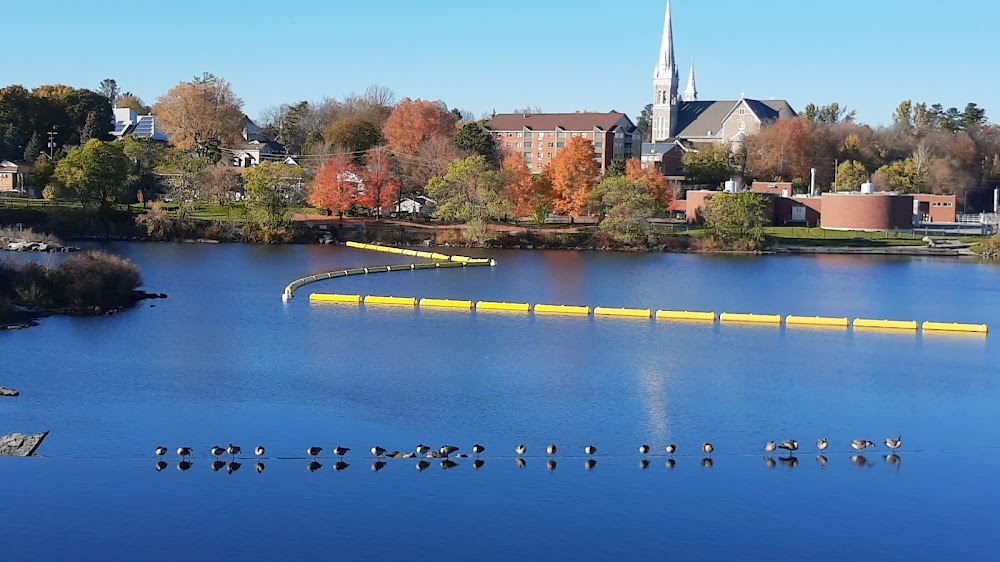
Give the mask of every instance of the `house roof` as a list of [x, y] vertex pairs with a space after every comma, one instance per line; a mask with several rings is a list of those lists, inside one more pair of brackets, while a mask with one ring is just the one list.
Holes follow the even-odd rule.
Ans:
[[608, 131], [622, 125], [628, 133], [636, 128], [627, 115], [616, 112], [600, 113], [586, 112], [584, 113], [553, 113], [531, 114], [499, 114], [495, 116], [485, 125], [487, 129], [506, 131], [517, 131], [525, 129], [540, 131], [548, 131], [560, 129], [571, 131], [590, 131], [596, 129]]

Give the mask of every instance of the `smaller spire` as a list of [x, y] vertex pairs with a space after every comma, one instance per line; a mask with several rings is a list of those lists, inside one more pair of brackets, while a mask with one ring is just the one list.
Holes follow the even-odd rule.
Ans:
[[692, 58], [690, 69], [688, 83], [685, 91], [683, 101], [690, 102], [697, 101], [697, 92], [695, 80], [695, 74], [693, 60]]

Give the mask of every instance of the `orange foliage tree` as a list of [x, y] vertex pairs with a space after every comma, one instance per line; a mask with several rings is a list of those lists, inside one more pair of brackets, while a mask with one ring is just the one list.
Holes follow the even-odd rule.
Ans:
[[524, 217], [532, 215], [538, 210], [538, 193], [533, 177], [527, 168], [526, 163], [521, 153], [513, 153], [504, 159], [502, 168], [506, 173], [506, 179], [504, 187], [505, 196], [511, 203], [513, 208], [512, 212], [515, 217]]
[[352, 155], [348, 153], [343, 153], [329, 158], [323, 163], [310, 184], [308, 201], [312, 206], [332, 212], [337, 212], [342, 218], [355, 201], [357, 195], [359, 174]]
[[381, 218], [386, 208], [391, 206], [399, 194], [402, 184], [392, 170], [391, 156], [388, 149], [384, 146], [370, 150], [365, 159], [365, 163], [360, 175], [363, 182], [363, 191], [358, 198], [358, 202], [376, 213], [377, 218]]
[[641, 163], [638, 159], [633, 159], [626, 161], [626, 175], [627, 179], [640, 183], [661, 209], [667, 209], [673, 197], [673, 191], [667, 178], [655, 167], [642, 168]]
[[382, 133], [390, 150], [404, 154], [416, 156], [424, 142], [437, 137], [452, 138], [456, 131], [457, 118], [438, 103], [424, 100], [404, 98], [394, 107], [383, 128]]
[[572, 216], [581, 216], [590, 206], [590, 197], [600, 173], [600, 167], [596, 161], [592, 142], [581, 137], [572, 137], [564, 148], [558, 151], [546, 171], [551, 180], [554, 197], [553, 208], [555, 212]]
[[752, 175], [759, 178], [776, 179], [787, 181], [800, 180], [810, 177], [810, 169], [814, 164], [816, 137], [815, 127], [804, 116], [791, 119], [781, 119], [762, 129], [747, 141], [747, 167]]

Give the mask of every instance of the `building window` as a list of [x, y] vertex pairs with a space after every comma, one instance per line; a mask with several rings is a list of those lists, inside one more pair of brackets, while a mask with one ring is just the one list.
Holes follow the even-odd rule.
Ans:
[[603, 148], [603, 142], [601, 141], [597, 141], [594, 143], [594, 147], [597, 148]]
[[526, 148], [531, 148], [533, 143], [532, 141], [525, 141], [522, 145]]
[[746, 111], [746, 109], [745, 108], [741, 108], [738, 110], [738, 114], [742, 116], [743, 115], [745, 115]]
[[543, 132], [538, 133], [538, 139], [543, 139], [545, 137], [545, 133]]
[[562, 131], [561, 131], [557, 133], [557, 138], [566, 138], [566, 133]]
[[533, 167], [533, 163], [531, 162], [527, 162], [526, 164], [528, 169], [532, 169]]
[[531, 159], [532, 155], [532, 153], [530, 152], [527, 152], [523, 153], [523, 156], [526, 161]]
[[522, 143], [518, 142], [517, 144], [516, 142], [516, 147], [518, 148], [522, 148]]
[[523, 132], [518, 132], [517, 135], [518, 138], [522, 138], [523, 136]]
[[552, 154], [551, 152], [547, 154], [548, 159], [553, 157], [553, 152]]
[[507, 135], [508, 139], [509, 138], [513, 136], [513, 133], [512, 132], [508, 132]]
[[552, 148], [554, 147], [554, 143], [553, 142], [549, 142], [548, 144], [548, 148]]
[[565, 142], [559, 141], [561, 142], [557, 142], [556, 145], [557, 148], [561, 148], [565, 146]]
[[540, 161], [543, 157], [543, 154], [540, 152], [538, 154], [537, 152], [537, 157]]

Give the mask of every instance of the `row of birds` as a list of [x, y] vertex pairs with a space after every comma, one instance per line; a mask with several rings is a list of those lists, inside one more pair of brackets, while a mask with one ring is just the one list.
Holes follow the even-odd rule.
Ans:
[[[449, 459], [453, 454], [458, 458], [469, 458], [467, 454], [459, 453], [460, 448], [453, 445], [444, 445], [436, 449], [420, 443], [412, 452], [389, 451], [378, 445], [371, 447], [370, 452], [380, 461], [383, 457], [404, 459], [417, 457]], [[770, 453], [780, 449], [792, 454], [800, 448], [797, 440], [790, 439], [779, 442], [770, 441], [765, 444], [765, 451]], [[217, 458], [227, 453], [234, 459], [243, 451], [239, 445], [230, 444], [224, 448], [217, 445], [210, 447], [210, 453]], [[852, 449], [860, 452], [875, 446], [874, 442], [864, 439], [854, 439], [851, 444]], [[885, 439], [885, 445], [894, 452], [902, 447], [901, 435], [894, 439], [890, 437]], [[352, 450], [348, 447], [338, 446], [332, 449], [333, 455], [342, 459]], [[307, 455], [315, 459], [325, 450], [318, 446], [311, 446], [306, 451]], [[175, 450], [180, 457], [186, 458], [193, 453], [192, 447], [182, 446]], [[703, 442], [700, 451], [710, 456], [715, 450], [711, 442]], [[827, 438], [821, 438], [816, 441], [817, 448], [821, 453], [829, 447]], [[477, 456], [485, 452], [486, 448], [480, 444], [475, 444], [470, 451]], [[598, 452], [595, 445], [587, 445], [584, 449], [584, 453], [589, 456], [593, 456]], [[548, 455], [553, 456], [557, 454], [559, 448], [554, 444], [549, 444], [545, 450]], [[527, 454], [527, 447], [520, 443], [514, 450], [519, 457]], [[267, 451], [261, 444], [254, 448], [254, 456], [263, 457]], [[651, 453], [650, 445], [642, 444], [637, 451], [644, 456]], [[157, 456], [162, 457], [169, 451], [165, 446], [157, 446], [154, 451]], [[675, 444], [668, 444], [664, 451], [671, 456], [678, 450]]]

